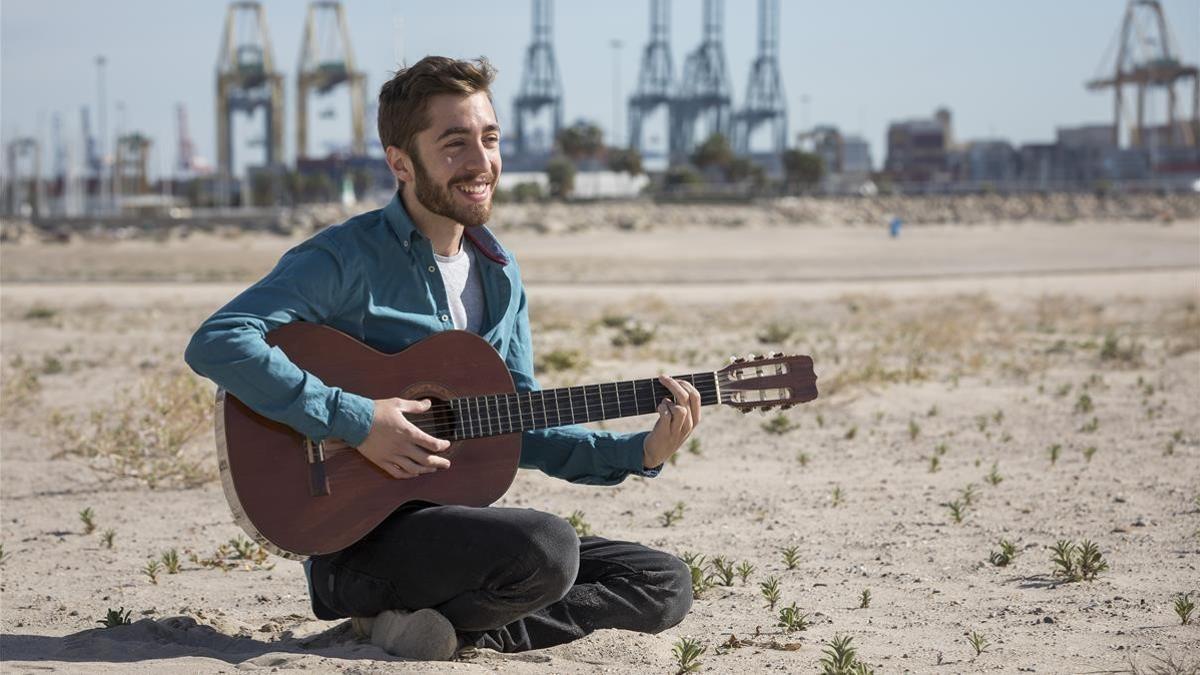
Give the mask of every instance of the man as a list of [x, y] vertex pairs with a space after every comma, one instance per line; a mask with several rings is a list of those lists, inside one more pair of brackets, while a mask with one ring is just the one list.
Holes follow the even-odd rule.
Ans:
[[[385, 209], [365, 213], [320, 233], [286, 253], [273, 271], [209, 318], [194, 335], [185, 356], [189, 365], [265, 416], [286, 423], [309, 438], [345, 442], [398, 481], [453, 467], [441, 454], [450, 443], [425, 434], [404, 417], [428, 408], [429, 400], [369, 399], [325, 384], [264, 342], [266, 332], [295, 320], [328, 324], [388, 354], [432, 333], [453, 328], [471, 330], [490, 342], [505, 360], [518, 391], [536, 390], [526, 298], [516, 263], [485, 226], [501, 169], [500, 132], [489, 91], [495, 73], [485, 59], [469, 62], [429, 56], [385, 83], [380, 92], [378, 126], [389, 166], [401, 187]], [[677, 557], [630, 543], [578, 536], [560, 517], [527, 509], [465, 507], [410, 503], [400, 508], [363, 539], [344, 550], [305, 562], [314, 613], [321, 619], [353, 617], [355, 628], [391, 653], [409, 658], [446, 659], [466, 645], [516, 652], [563, 643], [605, 627], [658, 633], [681, 621], [692, 605], [690, 570]], [[577, 483], [612, 485], [631, 475], [655, 476], [700, 420], [700, 396], [691, 384], [661, 376], [675, 400], [663, 399], [651, 431], [632, 434], [596, 432], [579, 426], [524, 432], [520, 465]]]

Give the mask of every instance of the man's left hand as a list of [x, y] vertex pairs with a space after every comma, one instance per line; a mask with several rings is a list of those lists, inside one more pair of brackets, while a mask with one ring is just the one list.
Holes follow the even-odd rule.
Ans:
[[673, 395], [674, 401], [665, 397], [657, 407], [659, 417], [650, 433], [644, 440], [643, 462], [645, 469], [654, 468], [661, 465], [678, 450], [694, 428], [699, 424], [701, 416], [701, 396], [691, 383], [674, 379], [665, 375], [660, 375], [659, 380]]

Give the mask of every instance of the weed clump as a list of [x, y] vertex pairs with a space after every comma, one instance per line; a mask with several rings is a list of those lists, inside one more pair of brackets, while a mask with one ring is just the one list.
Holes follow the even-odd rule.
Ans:
[[1059, 540], [1052, 548], [1052, 561], [1056, 568], [1054, 572], [1055, 576], [1060, 576], [1069, 582], [1094, 580], [1099, 574], [1109, 568], [1108, 564], [1104, 559], [1097, 546], [1089, 540], [1084, 540], [1077, 546], [1072, 540]]
[[96, 622], [105, 628], [110, 628], [122, 625], [127, 625], [131, 623], [130, 617], [131, 611], [122, 607], [116, 610], [109, 608], [105, 617]]

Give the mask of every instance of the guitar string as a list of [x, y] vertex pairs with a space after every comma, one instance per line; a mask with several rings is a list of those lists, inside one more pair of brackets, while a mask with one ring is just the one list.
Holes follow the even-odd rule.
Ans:
[[[556, 403], [557, 396], [546, 401], [543, 392], [556, 390], [537, 390], [528, 392], [519, 392], [471, 397], [464, 397], [456, 400], [475, 400], [492, 396], [517, 396], [517, 410], [515, 414], [510, 410], [511, 406], [506, 405], [506, 412], [493, 415], [492, 410], [489, 406], [494, 405], [497, 401], [484, 401], [483, 405], [486, 418], [477, 414], [475, 410], [449, 408], [466, 424], [454, 422], [436, 424], [429, 428], [422, 428], [425, 432], [434, 435], [468, 427], [473, 430], [477, 427], [481, 428], [490, 421], [498, 427], [500, 422], [507, 422], [509, 427], [513, 429], [513, 420], [519, 420], [521, 424], [527, 416], [533, 424], [537, 424], [538, 411], [531, 408], [527, 411], [520, 410], [520, 396], [525, 395], [531, 406], [535, 399], [529, 398], [534, 396], [543, 404], [542, 417], [548, 420], [552, 414], [559, 424], [551, 424], [546, 427], [562, 426], [564, 415], [561, 409], [561, 401], [558, 402], [558, 407], [552, 412], [549, 408]], [[604, 397], [604, 392], [598, 389], [597, 394], [602, 412], [608, 410], [614, 405], [618, 405], [618, 413], [622, 410], [622, 406], [634, 404], [641, 398], [634, 394], [624, 394], [619, 392], [615, 401]], [[695, 385], [702, 398], [707, 394], [716, 394], [718, 381], [714, 379], [712, 384]], [[586, 390], [593, 386], [599, 387], [603, 385], [582, 385], [586, 412], [591, 394]], [[568, 387], [568, 405], [574, 400], [569, 390], [576, 387]], [[659, 384], [659, 388], [671, 393], [666, 388]], [[652, 384], [656, 382], [649, 380]], [[470, 415], [470, 419], [465, 418]]]
[[[575, 422], [569, 420], [576, 416], [567, 411], [563, 412], [561, 399], [556, 409], [554, 398], [546, 399], [538, 395], [543, 389], [530, 392], [516, 392], [517, 395], [534, 396], [526, 401], [531, 405], [535, 402], [544, 404], [541, 409], [520, 409], [521, 402], [518, 398], [515, 412], [495, 413], [497, 401], [486, 401], [479, 406], [484, 410], [472, 408], [471, 410], [450, 408], [452, 412], [457, 413], [460, 421], [436, 424], [422, 430], [434, 436], [456, 430], [461, 432], [472, 431], [471, 438], [508, 433], [515, 433], [522, 430], [514, 427], [522, 426], [527, 418], [537, 428], [551, 428]], [[613, 412], [613, 407], [617, 406], [617, 413], [623, 413], [628, 405], [631, 411], [636, 409], [634, 396], [623, 396], [617, 399], [589, 400], [588, 404], [599, 404], [603, 413]], [[506, 424], [512, 432], [486, 433], [475, 437], [474, 432], [492, 428], [503, 429], [502, 423]], [[631, 412], [614, 416], [606, 415], [599, 419], [611, 419], [649, 413], [653, 411], [640, 413]], [[697, 388], [703, 400], [704, 395], [716, 393], [715, 388], [701, 390]], [[575, 413], [579, 412], [577, 400]], [[585, 422], [600, 420], [581, 420]], [[545, 422], [539, 424], [539, 418]], [[469, 397], [475, 399], [484, 397]]]
[[[469, 399], [478, 405], [458, 408], [450, 407], [453, 412], [458, 414], [464, 424], [453, 422], [439, 424], [432, 427], [436, 432], [444, 432], [448, 429], [463, 428], [468, 424], [473, 428], [481, 425], [486, 426], [489, 420], [496, 425], [503, 421], [511, 428], [514, 420], [529, 418], [535, 424], [539, 416], [547, 419], [552, 417], [561, 422], [563, 418], [576, 416], [562, 410], [564, 403], [569, 406], [575, 402], [577, 414], [580, 400], [568, 391], [568, 402], [561, 401], [561, 394], [547, 398], [542, 393], [556, 390], [536, 390], [528, 392], [519, 392], [471, 397], [465, 397], [455, 400], [462, 401]], [[615, 405], [619, 413], [627, 406], [635, 410], [644, 397], [618, 392], [617, 398], [609, 398], [604, 391], [598, 389], [595, 396], [585, 388], [583, 392], [584, 410], [589, 410], [588, 406], [594, 403], [599, 405], [602, 411], [607, 412]], [[505, 411], [500, 413], [496, 406], [499, 400], [482, 400], [493, 396], [501, 397], [516, 396], [516, 406], [505, 405]], [[716, 383], [696, 386], [702, 397], [716, 393]], [[525, 404], [542, 403], [542, 409], [521, 409], [521, 395], [526, 397]], [[594, 386], [586, 385], [581, 388]]]
[[[521, 410], [520, 395], [525, 394], [531, 406], [534, 399], [532, 397], [542, 392], [556, 390], [537, 390], [529, 392], [519, 392], [471, 397], [464, 397], [456, 400], [470, 400], [486, 399], [481, 402], [486, 418], [473, 409], [453, 408], [449, 409], [458, 415], [459, 420], [446, 423], [438, 423], [427, 428], [421, 427], [424, 432], [434, 435], [456, 430], [473, 433], [477, 430], [482, 431], [486, 425], [490, 431], [482, 436], [501, 435], [491, 431], [490, 424], [501, 430], [505, 422], [512, 431], [500, 433], [516, 433], [514, 426], [523, 425], [526, 417], [536, 426], [539, 411], [531, 408], [527, 411]], [[622, 406], [633, 404], [635, 410], [639, 398], [636, 393], [624, 394], [619, 392], [615, 401], [605, 398], [603, 390], [599, 389], [600, 385], [582, 385], [585, 402], [590, 395], [586, 387], [596, 386], [602, 413], [608, 412], [612, 405], [618, 405], [618, 413], [622, 412]], [[550, 428], [563, 425], [567, 416], [561, 411], [561, 401], [556, 401], [557, 395], [547, 402], [543, 394], [537, 398], [542, 404], [541, 415], [546, 426], [541, 428]], [[500, 402], [485, 400], [490, 396], [517, 396], [517, 413], [511, 412], [511, 405], [505, 405], [506, 413], [499, 413], [498, 408], [492, 408]], [[711, 384], [695, 385], [702, 398], [706, 395], [716, 393], [719, 384], [728, 384], [729, 380], [724, 378], [718, 379], [714, 378]], [[726, 403], [730, 398], [723, 395], [718, 403]], [[557, 424], [549, 424], [549, 420], [552, 415]], [[574, 395], [569, 391], [576, 387], [568, 387], [568, 398]], [[557, 407], [551, 413], [550, 406], [556, 403]], [[670, 393], [660, 383], [658, 387]], [[634, 416], [619, 414], [618, 417]], [[574, 400], [569, 398], [568, 405]], [[650, 380], [653, 385], [658, 383]], [[573, 412], [570, 417], [576, 417]]]

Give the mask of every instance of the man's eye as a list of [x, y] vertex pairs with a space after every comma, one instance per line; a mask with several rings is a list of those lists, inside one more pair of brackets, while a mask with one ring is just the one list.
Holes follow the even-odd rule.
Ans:
[[447, 144], [446, 147], [454, 147], [463, 145], [462, 141], [454, 141]]

